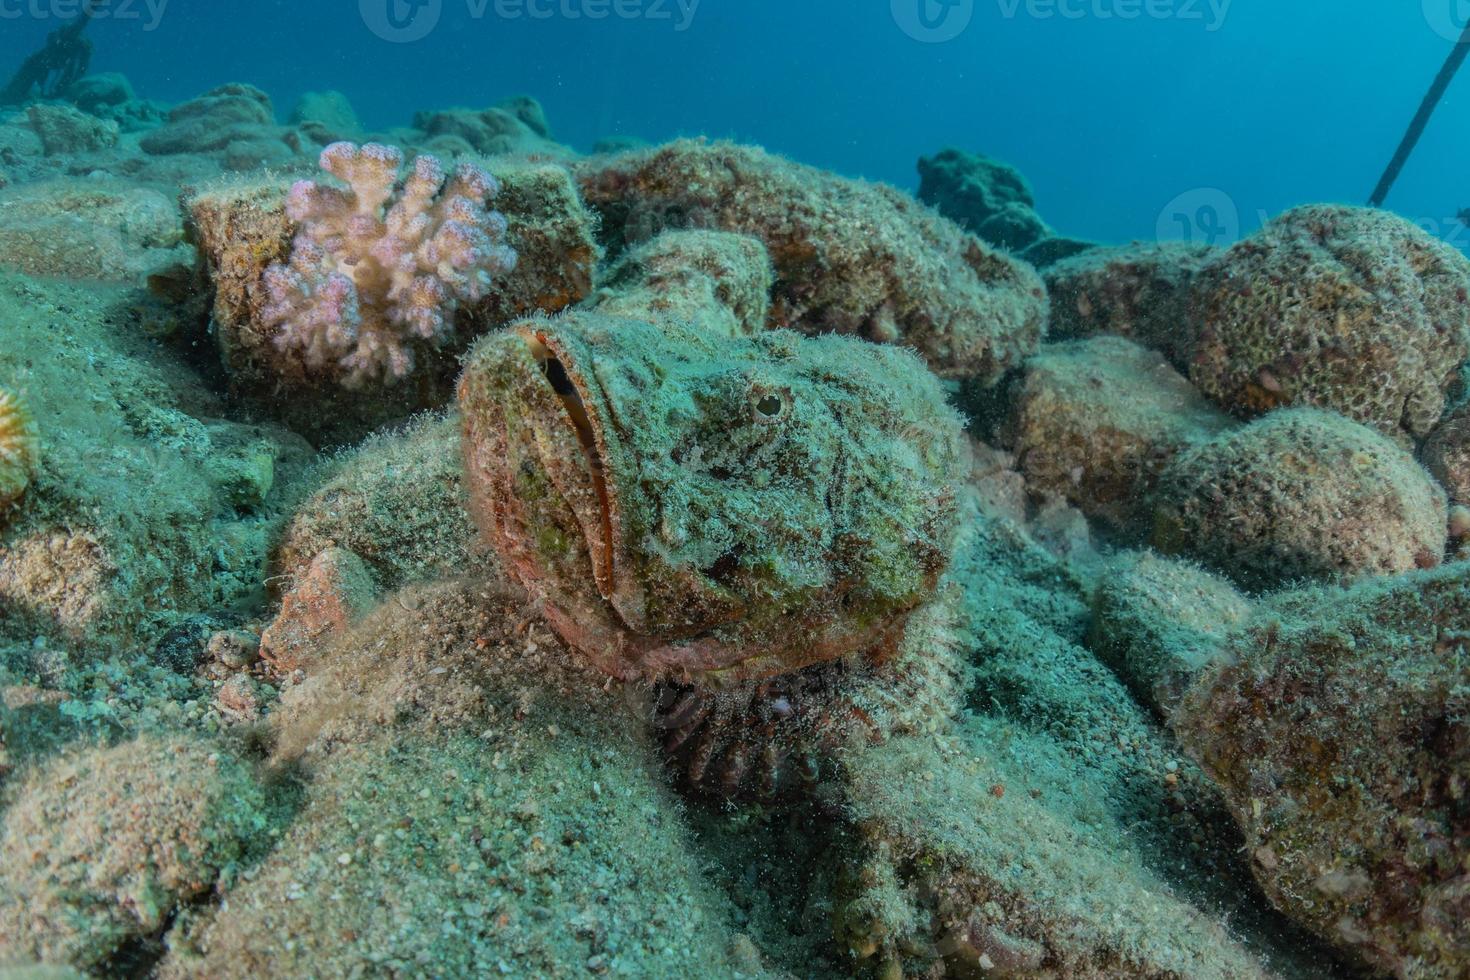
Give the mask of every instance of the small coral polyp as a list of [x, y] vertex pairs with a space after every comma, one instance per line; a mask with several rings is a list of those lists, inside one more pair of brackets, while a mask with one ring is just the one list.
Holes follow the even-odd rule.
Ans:
[[39, 452], [38, 438], [32, 417], [18, 396], [0, 387], [0, 513], [8, 509], [26, 492], [36, 465]]
[[485, 205], [500, 190], [495, 179], [479, 167], [462, 163], [450, 177], [436, 157], [416, 157], [406, 178], [399, 180], [404, 155], [397, 147], [336, 143], [322, 150], [320, 166], [347, 185], [346, 189], [313, 181], [295, 183], [286, 202], [287, 216], [300, 225], [288, 263], [271, 265], [263, 280], [270, 300], [262, 315], [279, 349], [298, 352], [308, 370], [356, 388], [376, 380], [393, 382], [414, 371], [414, 346], [439, 347], [451, 336], [457, 311], [486, 297], [495, 279], [515, 269], [516, 252], [504, 243], [506, 220]]

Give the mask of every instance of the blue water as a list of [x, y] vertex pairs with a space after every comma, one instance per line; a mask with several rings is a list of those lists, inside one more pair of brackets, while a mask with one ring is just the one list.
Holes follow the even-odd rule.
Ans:
[[[225, 81], [250, 81], [270, 91], [283, 119], [302, 90], [336, 88], [346, 92], [370, 127], [406, 124], [418, 108], [489, 104], [509, 94], [530, 93], [544, 102], [557, 137], [584, 150], [602, 136], [619, 132], [652, 140], [701, 133], [754, 142], [825, 168], [914, 187], [916, 157], [953, 144], [1011, 161], [1033, 181], [1042, 215], [1063, 233], [1111, 241], [1184, 233], [1201, 203], [1235, 209], [1241, 233], [1286, 207], [1309, 201], [1364, 201], [1452, 43], [1446, 37], [1470, 7], [1461, 0], [1055, 0], [956, 0], [952, 11], [926, 0], [865, 0], [699, 0], [633, 0], [529, 0], [441, 0], [438, 25], [423, 40], [390, 44], [368, 28], [358, 0], [242, 2], [236, 0], [131, 0], [133, 17], [96, 23], [96, 70], [122, 70], [144, 96], [177, 102]], [[1467, 70], [1444, 103], [1388, 205], [1463, 246], [1468, 236], [1452, 217], [1470, 202], [1470, 74]], [[29, 51], [77, 0], [0, 0], [0, 64]], [[922, 2], [948, 40], [923, 44], [900, 28]], [[370, 7], [404, 0], [363, 0]]]

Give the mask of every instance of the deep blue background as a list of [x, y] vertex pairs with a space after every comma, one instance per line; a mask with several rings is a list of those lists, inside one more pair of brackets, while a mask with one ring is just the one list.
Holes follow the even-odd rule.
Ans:
[[[1310, 200], [1361, 201], [1367, 196], [1451, 43], [1431, 26], [1466, 0], [1349, 0], [1234, 0], [1214, 32], [1206, 0], [1171, 0], [1174, 9], [1193, 8], [1197, 17], [1118, 19], [1090, 11], [1116, 12], [1146, 0], [1064, 0], [1085, 13], [1077, 19], [1003, 13], [1013, 0], [974, 0], [973, 22], [956, 40], [921, 44], [899, 30], [888, 0], [701, 0], [689, 31], [676, 32], [672, 21], [532, 19], [472, 18], [468, 0], [445, 0], [440, 26], [422, 42], [389, 44], [366, 28], [356, 0], [170, 0], [156, 30], [143, 30], [146, 19], [96, 23], [97, 70], [123, 70], [145, 96], [176, 102], [225, 81], [248, 80], [271, 92], [283, 119], [302, 90], [336, 88], [346, 92], [371, 127], [406, 123], [417, 108], [483, 104], [524, 92], [543, 100], [558, 138], [585, 149], [600, 136], [620, 132], [654, 140], [699, 133], [747, 140], [827, 168], [914, 187], [914, 159], [948, 144], [960, 145], [1012, 161], [1032, 179], [1043, 215], [1062, 231], [1107, 240], [1154, 237], [1165, 205], [1184, 193], [1183, 210], [1221, 199], [1196, 188], [1217, 188], [1239, 211], [1246, 231], [1264, 215]], [[1468, 69], [1446, 100], [1389, 206], [1448, 236], [1457, 210], [1470, 204], [1470, 74]], [[10, 65], [57, 24], [20, 8], [75, 0], [0, 0], [0, 35], [0, 65]]]

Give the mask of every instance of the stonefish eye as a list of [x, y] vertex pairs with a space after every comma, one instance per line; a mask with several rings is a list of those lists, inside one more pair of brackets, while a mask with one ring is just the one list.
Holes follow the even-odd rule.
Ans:
[[776, 389], [757, 385], [752, 388], [750, 396], [754, 419], [758, 423], [766, 424], [779, 421], [789, 414], [792, 398], [790, 389]]

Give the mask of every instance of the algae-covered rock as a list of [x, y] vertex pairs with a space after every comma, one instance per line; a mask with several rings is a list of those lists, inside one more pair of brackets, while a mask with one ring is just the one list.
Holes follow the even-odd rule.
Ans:
[[210, 893], [222, 876], [233, 876], [274, 822], [272, 804], [247, 767], [219, 747], [184, 739], [146, 737], [109, 749], [87, 750], [54, 763], [23, 784], [5, 815], [0, 846], [0, 962], [28, 958], [101, 970], [125, 945], [152, 944], [180, 908]]
[[1316, 590], [1283, 596], [1229, 647], [1230, 657], [1191, 691], [1173, 720], [1179, 735], [1222, 786], [1245, 836], [1253, 873], [1273, 902], [1299, 922], [1376, 969], [1399, 977], [1450, 978], [1470, 974], [1470, 727], [1470, 566], [1463, 563], [1391, 580], [1366, 582], [1349, 590]]
[[277, 429], [222, 420], [224, 408], [201, 381], [140, 335], [132, 318], [132, 293], [120, 288], [71, 286], [0, 275], [0, 303], [7, 311], [4, 328], [11, 342], [0, 346], [0, 379], [21, 387], [43, 444], [22, 507], [11, 511], [0, 531], [0, 637], [29, 643], [38, 636], [50, 636], [76, 648], [105, 653], [147, 649], [172, 626], [195, 611], [246, 603], [260, 593], [271, 520], [285, 492], [274, 480], [265, 498], [242, 510], [236, 477], [247, 462], [266, 452], [283, 486], [301, 465], [306, 449], [298, 438]]
[[192, 262], [192, 251], [183, 245], [184, 225], [177, 205], [160, 191], [120, 181], [90, 177], [85, 179], [65, 178], [22, 184], [0, 190], [0, 266], [32, 275], [134, 283], [165, 266], [183, 261]]
[[144, 135], [139, 144], [144, 152], [155, 155], [223, 152], [236, 144], [263, 141], [278, 143], [288, 156], [293, 150], [284, 143], [285, 131], [276, 125], [273, 104], [266, 93], [248, 84], [236, 83], [222, 86], [177, 106], [169, 112], [166, 124]]
[[119, 140], [119, 128], [116, 122], [107, 121], [66, 105], [38, 104], [30, 107], [27, 114], [28, 121], [42, 141], [45, 153], [49, 156], [66, 154], [71, 155], [100, 151], [116, 146]]
[[136, 93], [129, 79], [121, 73], [106, 72], [86, 75], [67, 88], [66, 97], [79, 108], [86, 112], [93, 113], [122, 106], [136, 99]]
[[1035, 200], [1029, 184], [1016, 168], [987, 157], [955, 149], [945, 149], [931, 158], [921, 158], [918, 163], [920, 182], [918, 197], [923, 203], [933, 206], [944, 216], [992, 245], [1013, 252], [1021, 251], [1051, 235], [1050, 231], [1034, 210]]
[[474, 580], [408, 589], [341, 641], [320, 672], [287, 695], [276, 718], [279, 762], [299, 761], [311, 778], [302, 810], [273, 853], [229, 893], [228, 904], [174, 938], [162, 977], [353, 976], [366, 972], [539, 976], [695, 976], [766, 975], [760, 965], [732, 959], [736, 935], [728, 902], [705, 883], [680, 805], [665, 784], [644, 716], [624, 691], [579, 664], [544, 626], [524, 623], [520, 599]]
[[845, 179], [744, 146], [684, 140], [656, 149], [585, 161], [576, 167], [585, 201], [602, 217], [602, 238], [616, 251], [672, 229], [720, 230], [755, 236], [765, 243], [778, 276], [771, 311], [771, 325], [812, 333], [846, 333], [917, 348], [938, 374], [990, 384], [1036, 349], [1046, 320], [1046, 300], [1040, 280], [1029, 266], [998, 252], [892, 188]]
[[754, 237], [720, 232], [678, 231], [665, 233], [626, 253], [602, 283], [595, 303], [601, 313], [620, 316], [672, 318], [706, 335], [743, 336], [766, 329], [774, 276], [764, 244]]
[[1204, 443], [1233, 426], [1233, 420], [1204, 400], [1161, 356], [1118, 337], [1103, 337], [1043, 347], [1041, 352], [1027, 361], [1013, 403], [1012, 414], [1003, 427], [1003, 445], [1014, 453], [1031, 492], [1060, 495], [1086, 513], [1131, 534], [1148, 514], [1148, 498], [1162, 470], [1181, 452]]
[[1246, 626], [1254, 606], [1226, 580], [1189, 563], [1145, 552], [1124, 552], [1112, 560], [1093, 599], [1094, 617], [1088, 645], [1145, 701], [1167, 716], [1194, 679], [1223, 655], [1225, 641], [1232, 632]]
[[974, 532], [952, 572], [967, 596], [958, 636], [973, 652], [974, 680], [965, 714], [950, 731], [928, 738], [903, 738], [843, 754], [841, 805], [856, 840], [851, 872], [833, 899], [838, 942], [887, 976], [995, 976], [1240, 978], [1285, 975], [1335, 976], [1333, 967], [1260, 905], [1238, 860], [1234, 829], [1215, 790], [1103, 663], [1081, 645], [1088, 617], [1085, 595], [1062, 565], [1045, 554], [1013, 524], [974, 515]]
[[490, 575], [496, 564], [486, 548], [476, 548], [477, 532], [467, 510], [460, 443], [461, 420], [456, 416], [422, 416], [400, 431], [380, 433], [324, 467], [315, 478], [320, 485], [294, 510], [273, 556], [273, 573], [288, 581], [303, 573], [311, 561], [331, 546], [349, 550], [363, 560], [384, 589], [394, 591], [405, 584], [459, 575], [473, 569]]
[[1187, 305], [1188, 290], [1200, 269], [1219, 252], [1210, 246], [1183, 242], [1165, 242], [1092, 249], [1049, 266], [1042, 272], [1051, 300], [1050, 336], [1057, 340], [1089, 337], [1102, 334], [1125, 337], [1164, 355], [1180, 372], [1187, 372], [1194, 354], [1196, 328]]
[[1247, 416], [1284, 406], [1313, 406], [1334, 411], [1398, 438], [1427, 436], [1446, 408], [1446, 395], [1470, 353], [1470, 258], [1391, 212], [1336, 206], [1311, 206], [1288, 211], [1205, 266], [1189, 293], [1190, 314], [1200, 332], [1190, 377], [1201, 390], [1233, 412]]
[[1192, 555], [1249, 588], [1262, 589], [1300, 578], [1350, 579], [1371, 574], [1391, 574], [1438, 564], [1445, 554], [1447, 511], [1446, 495], [1411, 455], [1377, 432], [1334, 414], [1308, 409], [1280, 411], [1178, 456], [1160, 481], [1153, 544], [1168, 553]]
[[592, 290], [593, 273], [601, 254], [593, 237], [593, 219], [581, 203], [566, 171], [557, 165], [491, 160], [486, 164], [502, 185], [494, 203], [509, 222], [505, 242], [518, 252], [516, 271], [498, 285], [479, 307], [462, 315], [454, 336], [439, 352], [419, 358], [420, 368], [412, 377], [392, 387], [353, 392], [309, 377], [298, 356], [275, 345], [276, 332], [261, 316], [268, 297], [263, 281], [265, 268], [288, 257], [294, 230], [283, 209], [288, 181], [255, 177], [227, 181], [196, 190], [184, 200], [191, 234], [203, 254], [215, 289], [213, 317], [221, 358], [235, 390], [261, 404], [317, 443], [346, 444], [387, 423], [404, 420], [419, 411], [441, 407], [451, 399], [460, 355], [475, 337], [516, 318], [539, 312], [556, 312], [585, 298]]
[[380, 589], [367, 565], [354, 553], [341, 547], [328, 547], [321, 552], [295, 578], [283, 599], [278, 616], [260, 637], [260, 655], [279, 671], [287, 672], [313, 666], [320, 652], [331, 640], [369, 612], [380, 600]]
[[1423, 449], [1422, 458], [1426, 466], [1444, 488], [1454, 503], [1470, 506], [1470, 405], [1464, 405], [1446, 417], [1430, 436]]
[[360, 141], [364, 132], [356, 113], [347, 96], [337, 90], [316, 92], [306, 92], [298, 99], [289, 121], [314, 143], [323, 146], [340, 141]]
[[558, 158], [573, 156], [570, 149], [552, 140], [544, 112], [539, 103], [528, 97], [517, 97], [483, 110], [461, 108], [420, 112], [414, 117], [414, 127], [424, 134], [422, 145], [431, 152], [440, 151], [453, 155], [460, 152], [470, 152], [485, 155], [516, 155]]

